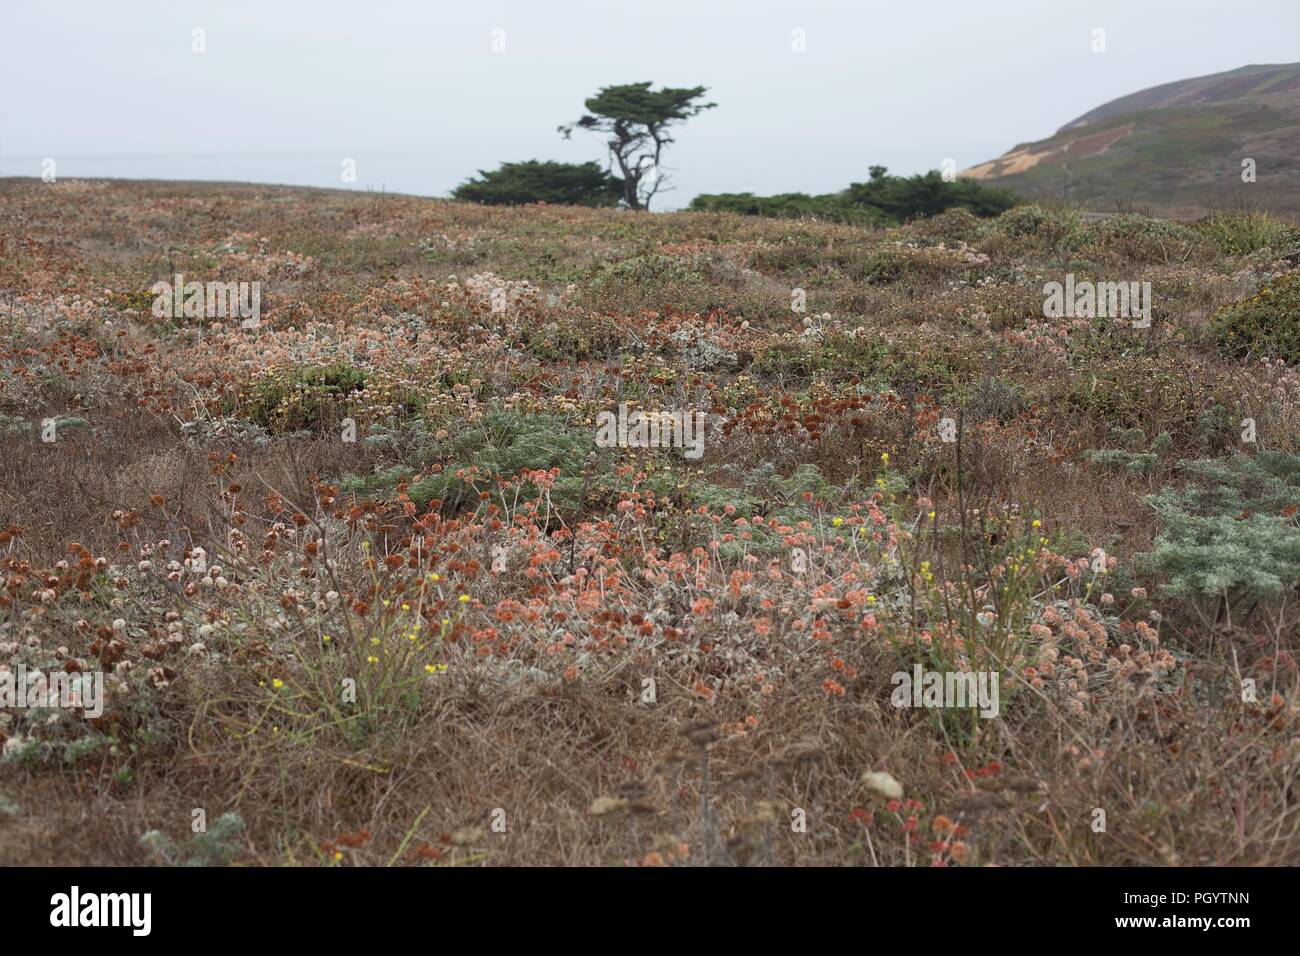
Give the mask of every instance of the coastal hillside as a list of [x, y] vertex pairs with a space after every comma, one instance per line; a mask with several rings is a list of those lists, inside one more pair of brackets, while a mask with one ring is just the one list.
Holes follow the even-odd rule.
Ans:
[[[1002, 156], [964, 171], [961, 176], [990, 185], [1002, 186], [1029, 198], [1064, 199], [1102, 210], [1142, 208], [1186, 213], [1243, 208], [1264, 209], [1293, 216], [1300, 213], [1300, 64], [1246, 66], [1236, 70], [1164, 84], [1115, 99], [1065, 124], [1048, 139], [1017, 145]], [[1243, 182], [1243, 160], [1254, 159], [1254, 182]]]

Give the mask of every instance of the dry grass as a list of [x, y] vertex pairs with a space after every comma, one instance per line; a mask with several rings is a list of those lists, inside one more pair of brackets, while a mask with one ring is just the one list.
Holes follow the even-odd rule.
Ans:
[[[108, 674], [105, 715], [0, 710], [0, 864], [196, 862], [323, 865], [620, 864], [1008, 865], [1289, 864], [1300, 862], [1295, 581], [1270, 600], [1224, 606], [1172, 595], [1138, 559], [1162, 530], [1144, 497], [1183, 480], [1176, 461], [1243, 452], [1235, 422], [1254, 417], [1264, 448], [1295, 453], [1300, 374], [1281, 363], [1237, 362], [1215, 352], [1208, 317], [1296, 264], [1285, 227], [1269, 228], [1276, 245], [1240, 255], [1231, 221], [1202, 231], [1135, 218], [1101, 227], [1064, 210], [1014, 211], [992, 224], [952, 215], [889, 231], [702, 214], [635, 215], [559, 208], [494, 209], [410, 198], [248, 186], [0, 182], [0, 588], [0, 664]], [[1157, 321], [1141, 334], [1122, 323], [1042, 319], [1040, 288], [1066, 272], [1154, 284]], [[694, 463], [675, 450], [595, 449], [594, 416], [623, 402], [712, 412], [704, 458]], [[146, 289], [175, 275], [263, 283], [262, 326], [152, 318]], [[1000, 716], [891, 707], [892, 675], [915, 665], [1001, 674]], [[1144, 472], [1095, 464], [1092, 450], [1160, 451]], [[194, 810], [243, 821], [220, 839], [193, 838]], [[942, 418], [961, 418], [960, 443], [941, 440]], [[892, 775], [903, 796], [883, 794], [870, 772]], [[791, 314], [794, 289], [807, 293], [808, 313]], [[60, 420], [55, 442], [39, 439], [46, 418]]]

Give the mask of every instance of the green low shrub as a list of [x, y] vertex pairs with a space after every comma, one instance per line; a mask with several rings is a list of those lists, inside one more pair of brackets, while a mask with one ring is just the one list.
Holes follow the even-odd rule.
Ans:
[[1221, 350], [1235, 357], [1254, 355], [1278, 358], [1290, 364], [1300, 363], [1300, 275], [1288, 273], [1262, 289], [1250, 298], [1220, 309], [1212, 321], [1212, 331]]
[[[423, 507], [432, 499], [439, 499], [447, 506], [454, 508], [477, 497], [477, 488], [488, 487], [495, 478], [514, 478], [522, 471], [548, 470], [559, 466], [563, 472], [551, 492], [552, 501], [561, 506], [576, 506], [579, 502], [582, 482], [580, 471], [589, 454], [595, 449], [594, 429], [573, 425], [557, 415], [522, 415], [512, 412], [494, 412], [487, 415], [445, 443], [421, 449], [416, 460], [424, 466], [439, 461], [443, 470], [415, 483], [409, 490], [410, 497]], [[473, 485], [456, 473], [472, 466], [480, 472]], [[530, 487], [525, 489], [527, 498], [537, 490]]]
[[271, 432], [287, 432], [318, 429], [333, 424], [344, 416], [347, 398], [364, 387], [368, 376], [364, 371], [346, 363], [337, 363], [329, 366], [293, 366], [273, 369], [248, 384], [240, 393], [239, 410], [242, 417]]
[[639, 308], [660, 309], [670, 305], [681, 307], [697, 299], [706, 285], [704, 275], [682, 258], [655, 253], [635, 256], [601, 266], [580, 288], [578, 298], [579, 304], [605, 311], [621, 311], [634, 312]]
[[1203, 460], [1181, 463], [1181, 469], [1197, 481], [1182, 489], [1168, 488], [1144, 500], [1158, 512], [1163, 526], [1151, 551], [1142, 558], [1157, 573], [1167, 578], [1166, 590], [1173, 595], [1206, 597], [1266, 599], [1276, 597], [1300, 581], [1300, 526], [1295, 517], [1300, 500], [1300, 455], [1265, 451], [1254, 458], [1239, 454], [1228, 460]]
[[1192, 228], [1175, 222], [1134, 214], [1123, 214], [1081, 224], [1073, 247], [1082, 258], [1094, 261], [1122, 262], [1127, 265], [1181, 263], [1195, 250], [1208, 251], [1208, 243], [1204, 236]]
[[241, 849], [245, 823], [242, 817], [237, 812], [227, 812], [216, 819], [208, 830], [194, 834], [183, 849], [164, 833], [158, 830], [150, 830], [141, 836], [140, 844], [152, 853], [161, 864], [172, 866], [203, 867], [227, 865], [237, 857]]
[[1296, 231], [1283, 222], [1263, 212], [1252, 212], [1242, 215], [1217, 214], [1206, 218], [1197, 223], [1195, 228], [1213, 242], [1223, 253], [1233, 256], [1245, 256], [1260, 250], [1284, 246], [1288, 240], [1292, 239]]

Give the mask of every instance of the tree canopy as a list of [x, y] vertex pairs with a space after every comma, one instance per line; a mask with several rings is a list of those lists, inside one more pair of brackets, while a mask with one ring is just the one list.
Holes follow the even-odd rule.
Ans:
[[647, 210], [651, 200], [669, 182], [662, 166], [662, 153], [673, 141], [671, 128], [717, 104], [696, 102], [706, 93], [706, 87], [651, 89], [651, 82], [606, 86], [584, 102], [588, 112], [573, 123], [557, 128], [567, 139], [576, 128], [607, 136], [606, 143], [613, 163], [617, 164], [623, 184], [623, 200], [630, 209]]
[[480, 170], [478, 179], [469, 179], [452, 192], [453, 198], [493, 205], [516, 205], [538, 202], [596, 207], [617, 205], [623, 195], [623, 181], [610, 175], [593, 161], [578, 164], [550, 161], [529, 160], [521, 162], [505, 162], [495, 171]]
[[706, 194], [695, 197], [690, 206], [692, 210], [733, 212], [791, 218], [814, 217], [845, 222], [878, 225], [896, 224], [918, 217], [934, 215], [954, 207], [961, 207], [978, 216], [995, 216], [1021, 201], [1012, 193], [971, 180], [945, 181], [937, 170], [909, 177], [890, 176], [884, 166], [873, 166], [869, 168], [870, 180], [864, 183], [854, 183], [839, 193], [816, 195], [793, 193], [766, 197], [745, 193]]

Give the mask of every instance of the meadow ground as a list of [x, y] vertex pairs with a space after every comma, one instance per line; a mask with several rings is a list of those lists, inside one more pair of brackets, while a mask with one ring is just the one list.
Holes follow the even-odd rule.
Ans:
[[[1300, 282], [1300, 230], [1262, 215], [1217, 217], [1195, 225], [1022, 206], [990, 221], [957, 212], [892, 230], [690, 213], [645, 215], [554, 207], [496, 209], [400, 196], [225, 185], [0, 180], [0, 665], [105, 679], [104, 713], [13, 706], [0, 711], [0, 863], [1045, 865], [1300, 863], [1296, 580], [1300, 580]], [[621, 405], [651, 411], [698, 409], [709, 416], [703, 452], [598, 445], [596, 417]], [[180, 274], [188, 281], [260, 282], [261, 323], [154, 315], [152, 284]], [[1075, 279], [1151, 283], [1154, 319], [1043, 317], [1044, 285]], [[922, 669], [999, 676], [999, 709], [895, 707], [893, 674]]]

